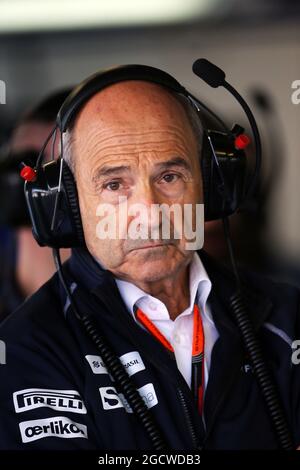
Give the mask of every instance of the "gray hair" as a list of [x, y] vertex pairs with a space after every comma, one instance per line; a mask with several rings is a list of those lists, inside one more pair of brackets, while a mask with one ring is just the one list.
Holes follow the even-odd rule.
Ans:
[[73, 175], [75, 178], [75, 161], [73, 153], [72, 145], [73, 143], [73, 135], [74, 131], [73, 129], [73, 125], [71, 125], [62, 135], [62, 144], [61, 155], [67, 164]]
[[204, 127], [203, 123], [201, 119], [200, 109], [199, 107], [193, 98], [182, 95], [177, 94], [173, 94], [177, 100], [181, 103], [185, 111], [197, 142], [198, 152], [200, 157], [202, 149], [203, 141]]
[[[203, 126], [200, 115], [200, 111], [197, 105], [194, 100], [187, 97], [186, 96], [171, 92], [174, 97], [180, 102], [183, 107], [185, 111], [194, 134], [197, 141], [197, 145], [199, 157], [201, 153], [202, 148], [203, 136]], [[63, 133], [62, 138], [63, 151], [62, 154], [64, 159], [75, 177], [75, 161], [73, 153], [72, 145], [74, 140], [74, 120], [72, 121], [68, 129]]]

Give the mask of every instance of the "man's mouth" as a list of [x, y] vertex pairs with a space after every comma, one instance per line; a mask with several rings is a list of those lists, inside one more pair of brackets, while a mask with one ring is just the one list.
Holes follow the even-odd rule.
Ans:
[[169, 245], [169, 243], [154, 243], [156, 244], [151, 244], [145, 245], [138, 247], [134, 248], [130, 251], [136, 250], [151, 249], [159, 248], [164, 247], [165, 247]]
[[166, 244], [155, 244], [151, 245], [147, 245], [139, 248], [140, 249], [145, 249], [156, 248], [166, 246]]

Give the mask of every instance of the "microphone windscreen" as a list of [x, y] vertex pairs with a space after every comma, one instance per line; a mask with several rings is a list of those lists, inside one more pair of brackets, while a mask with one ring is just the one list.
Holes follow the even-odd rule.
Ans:
[[207, 60], [207, 59], [202, 58], [196, 60], [193, 65], [192, 69], [194, 73], [202, 79], [209, 85], [214, 88], [216, 88], [224, 84], [225, 78], [225, 73], [218, 67]]

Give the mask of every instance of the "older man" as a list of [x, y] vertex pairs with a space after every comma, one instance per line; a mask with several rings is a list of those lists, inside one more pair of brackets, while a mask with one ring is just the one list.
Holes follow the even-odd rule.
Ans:
[[[99, 238], [97, 228], [99, 221], [99, 205], [108, 204], [116, 208], [117, 223], [121, 225], [122, 201], [126, 200], [129, 210], [135, 203], [144, 204], [148, 217], [138, 223], [159, 230], [161, 224], [151, 218], [152, 204], [198, 205], [204, 202], [199, 161], [200, 127], [195, 126], [195, 117], [188, 105], [162, 86], [144, 81], [129, 81], [114, 84], [94, 94], [82, 107], [65, 137], [65, 157], [75, 177], [86, 248], [73, 250], [73, 256], [63, 267], [77, 306], [83, 311], [91, 311], [100, 330], [149, 410], [154, 428], [167, 449], [195, 449], [204, 447], [219, 449], [276, 448], [278, 444], [266, 409], [227, 302], [235, 287], [233, 276], [221, 268], [203, 252], [187, 249], [186, 235], [143, 239], [116, 237]], [[1, 366], [1, 392], [0, 445], [3, 449], [153, 449], [153, 440], [145, 422], [137, 417], [96, 346], [83, 329], [55, 275], [0, 328], [0, 338], [6, 342], [7, 364]], [[278, 286], [249, 274], [245, 277], [249, 290], [247, 299], [255, 328], [262, 339], [268, 363], [273, 372], [296, 444], [300, 442], [299, 399], [299, 374], [295, 365], [291, 366], [291, 343], [300, 330], [297, 321], [298, 290], [283, 286]], [[199, 395], [194, 397], [195, 367], [197, 362], [204, 363], [198, 385]], [[124, 225], [127, 230], [135, 218], [129, 211]], [[196, 348], [199, 354], [204, 361], [192, 361]]]
[[[154, 84], [136, 81], [116, 84], [103, 90], [88, 102], [76, 120], [69, 142], [67, 158], [74, 173], [79, 195], [80, 208], [87, 247], [90, 253], [104, 266], [118, 278], [131, 283], [164, 303], [172, 321], [190, 305], [188, 278], [188, 266], [193, 257], [193, 252], [185, 248], [187, 240], [184, 236], [172, 243], [163, 240], [149, 241], [125, 239], [98, 239], [95, 228], [98, 222], [97, 207], [101, 204], [117, 205], [119, 197], [124, 196], [128, 201], [128, 213], [131, 205], [139, 203], [148, 209], [151, 217], [151, 204], [193, 204], [203, 202], [201, 175], [198, 154], [199, 144], [182, 104], [164, 89]], [[155, 230], [154, 223], [150, 219], [148, 231]], [[122, 210], [122, 203], [117, 210]], [[122, 106], [117, 105], [121, 100]]]

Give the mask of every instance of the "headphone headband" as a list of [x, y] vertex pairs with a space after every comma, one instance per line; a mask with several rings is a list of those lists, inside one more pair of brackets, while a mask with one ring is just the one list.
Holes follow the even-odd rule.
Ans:
[[60, 109], [57, 116], [57, 124], [61, 132], [65, 132], [73, 117], [85, 102], [96, 93], [108, 86], [122, 81], [133, 80], [141, 80], [156, 83], [164, 86], [176, 92], [188, 96], [187, 91], [177, 80], [167, 73], [154, 67], [143, 65], [130, 64], [111, 68], [104, 71], [99, 71], [88, 78], [75, 88], [67, 98]]

